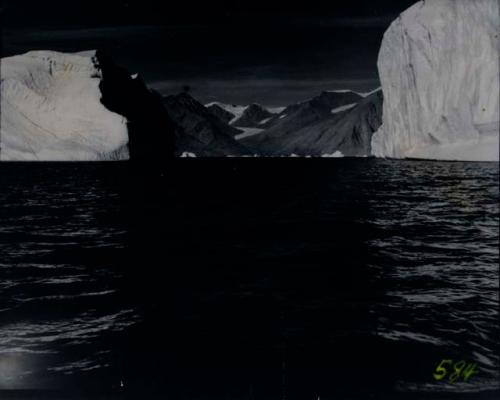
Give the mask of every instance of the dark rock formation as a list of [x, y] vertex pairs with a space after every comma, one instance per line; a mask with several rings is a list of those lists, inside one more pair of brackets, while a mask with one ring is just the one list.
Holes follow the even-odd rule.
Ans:
[[238, 127], [251, 128], [262, 128], [262, 122], [267, 120], [275, 115], [271, 113], [258, 104], [252, 104], [246, 109], [241, 117], [231, 125]]
[[129, 144], [130, 160], [135, 161], [143, 161], [161, 163], [169, 159], [173, 158], [175, 146], [175, 127], [163, 106], [160, 95], [148, 89], [143, 80], [139, 78], [133, 79], [127, 70], [116, 65], [109, 55], [102, 51], [98, 51], [95, 61], [102, 72], [102, 80], [100, 84], [100, 89], [103, 96], [101, 101], [105, 107], [127, 118], [128, 122]]
[[212, 114], [227, 124], [235, 118], [235, 115], [226, 110], [217, 104], [213, 104], [206, 108], [212, 113]]

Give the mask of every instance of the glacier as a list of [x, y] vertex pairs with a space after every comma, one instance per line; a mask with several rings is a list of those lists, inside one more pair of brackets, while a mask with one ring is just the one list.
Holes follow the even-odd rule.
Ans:
[[499, 161], [499, 29], [500, 21], [498, 0], [425, 0], [417, 3], [401, 14], [391, 25], [384, 35], [378, 59], [378, 67], [384, 95], [383, 123], [372, 139], [372, 154], [378, 157], [476, 161]]
[[34, 51], [24, 54], [1, 59], [1, 78], [0, 161], [85, 161], [124, 160], [129, 159], [127, 118], [109, 110], [101, 102], [102, 94], [100, 88], [102, 74], [95, 51], [89, 51], [70, 54], [51, 51]]

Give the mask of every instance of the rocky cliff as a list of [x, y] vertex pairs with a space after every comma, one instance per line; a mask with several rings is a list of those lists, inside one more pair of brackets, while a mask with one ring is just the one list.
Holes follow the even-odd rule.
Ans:
[[184, 153], [191, 153], [202, 157], [233, 156], [250, 154], [245, 147], [233, 138], [242, 132], [237, 129], [230, 126], [211, 113], [207, 108], [197, 101], [187, 93], [183, 93], [178, 95], [165, 97], [163, 101], [164, 106], [169, 116], [174, 122], [176, 126], [176, 152], [178, 156]]

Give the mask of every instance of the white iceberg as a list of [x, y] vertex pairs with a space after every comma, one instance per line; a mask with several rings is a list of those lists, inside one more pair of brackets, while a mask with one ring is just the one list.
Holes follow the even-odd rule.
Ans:
[[180, 157], [181, 158], [197, 158], [196, 154], [195, 154], [191, 152], [183, 152]]
[[98, 65], [95, 51], [72, 54], [67, 54], [49, 51], [35, 51], [20, 55], [1, 59], [1, 102], [0, 161], [79, 161], [124, 160], [129, 158], [127, 121], [124, 117], [108, 110], [100, 101], [102, 96], [100, 89], [102, 75]]
[[498, 0], [426, 0], [417, 3], [406, 11], [393, 23], [385, 34], [379, 55], [378, 66], [384, 95], [383, 124], [372, 140], [372, 154], [380, 157], [483, 161], [499, 161], [499, 27], [500, 23]]
[[344, 156], [344, 155], [341, 151], [337, 151], [332, 154], [324, 154], [320, 156], [323, 158], [343, 158]]

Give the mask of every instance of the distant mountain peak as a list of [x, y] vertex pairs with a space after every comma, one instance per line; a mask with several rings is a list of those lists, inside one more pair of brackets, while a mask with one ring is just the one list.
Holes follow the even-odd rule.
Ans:
[[262, 125], [263, 121], [270, 119], [274, 114], [273, 114], [259, 104], [253, 103], [246, 108], [238, 119], [232, 121], [232, 125], [239, 127], [250, 128], [256, 128]]
[[360, 92], [354, 91], [350, 89], [330, 90], [325, 92], [332, 93], [340, 93], [338, 94], [347, 93], [353, 93], [365, 98], [377, 92], [383, 90], [381, 89], [383, 88], [379, 87], [369, 92]]

